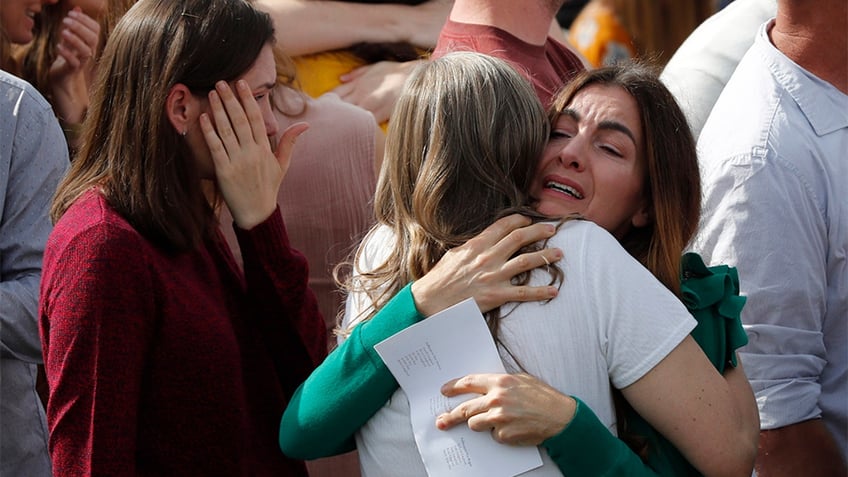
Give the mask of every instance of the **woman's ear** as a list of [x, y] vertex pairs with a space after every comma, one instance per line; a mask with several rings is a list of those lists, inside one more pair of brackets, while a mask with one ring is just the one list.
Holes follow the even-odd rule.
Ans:
[[186, 135], [189, 127], [197, 121], [200, 113], [200, 100], [192, 94], [188, 87], [180, 83], [176, 83], [171, 89], [168, 94], [165, 107], [168, 118], [172, 125], [180, 135]]
[[650, 224], [653, 220], [651, 208], [647, 205], [643, 204], [636, 212], [631, 219], [631, 223], [634, 228], [639, 228], [644, 227]]

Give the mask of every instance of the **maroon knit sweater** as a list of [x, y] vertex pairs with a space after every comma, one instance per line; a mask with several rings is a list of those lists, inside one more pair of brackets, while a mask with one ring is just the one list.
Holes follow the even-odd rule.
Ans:
[[250, 231], [236, 230], [246, 266], [242, 277], [222, 236], [191, 253], [168, 254], [155, 247], [106, 204], [101, 194], [91, 191], [79, 199], [57, 223], [45, 249], [40, 306], [40, 324], [45, 365], [50, 389], [47, 413], [50, 435], [49, 445], [55, 476], [306, 476], [304, 463], [286, 458], [277, 447], [278, 425], [289, 396], [326, 354], [326, 327], [307, 284], [308, 268], [305, 259], [291, 248], [279, 211]]

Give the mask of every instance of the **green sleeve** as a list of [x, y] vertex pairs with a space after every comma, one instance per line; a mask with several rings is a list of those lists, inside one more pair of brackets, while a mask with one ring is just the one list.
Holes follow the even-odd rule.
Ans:
[[736, 367], [736, 350], [747, 344], [748, 339], [741, 321], [741, 312], [747, 299], [740, 295], [738, 274], [736, 268], [723, 265], [707, 267], [699, 255], [687, 252], [682, 259], [683, 274], [681, 284], [682, 300], [698, 323], [691, 334], [719, 372], [723, 374], [728, 366]]
[[374, 349], [374, 345], [423, 319], [416, 309], [411, 291], [411, 285], [407, 285], [380, 310], [374, 317], [354, 328], [349, 337], [326, 358], [296, 390], [283, 415], [279, 431], [279, 444], [282, 451], [289, 457], [300, 459], [314, 459], [343, 453], [355, 449], [354, 435], [386, 402], [399, 386]]
[[558, 434], [544, 441], [543, 445], [564, 476], [658, 476], [649, 466], [622, 441], [612, 434], [593, 412], [590, 407], [575, 397], [577, 404], [575, 415], [565, 429]]

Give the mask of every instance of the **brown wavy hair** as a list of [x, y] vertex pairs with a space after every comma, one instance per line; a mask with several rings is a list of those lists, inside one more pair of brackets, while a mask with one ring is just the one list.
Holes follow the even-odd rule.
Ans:
[[217, 226], [213, 205], [205, 194], [209, 186], [196, 173], [188, 146], [167, 119], [165, 108], [168, 93], [175, 84], [184, 84], [195, 94], [206, 95], [218, 80], [233, 81], [249, 69], [265, 45], [273, 43], [274, 31], [270, 16], [253, 8], [246, 0], [140, 0], [124, 15], [111, 33], [101, 58], [93, 90], [91, 106], [83, 126], [81, 148], [68, 174], [59, 186], [51, 210], [51, 218], [56, 222], [81, 195], [94, 186], [98, 187], [109, 204], [140, 233], [163, 250], [175, 252], [193, 249], [213, 234]]
[[[386, 144], [386, 152], [375, 195], [375, 213], [377, 224], [371, 234], [381, 226], [391, 227], [395, 237], [387, 259], [372, 270], [355, 269], [369, 239], [364, 240], [353, 261], [355, 270], [360, 275], [348, 280], [344, 287], [350, 293], [363, 293], [369, 297], [374, 309], [367, 319], [406, 284], [425, 275], [447, 251], [466, 242], [506, 213], [518, 211], [537, 220], [547, 219], [529, 207], [528, 190], [548, 136], [549, 126], [544, 110], [529, 83], [504, 61], [477, 53], [459, 52], [420, 65], [408, 80], [394, 110]], [[551, 282], [562, 278], [557, 267]], [[490, 328], [497, 318], [490, 314]]]
[[695, 142], [685, 116], [672, 95], [658, 77], [658, 70], [653, 64], [639, 61], [629, 61], [617, 65], [581, 72], [555, 96], [549, 110], [550, 120], [554, 123], [562, 112], [579, 92], [591, 85], [612, 86], [622, 88], [634, 99], [639, 110], [644, 138], [644, 150], [640, 153], [645, 159], [646, 169], [643, 190], [650, 207], [651, 223], [645, 227], [634, 228], [620, 240], [625, 249], [649, 270], [669, 289], [680, 297], [681, 255], [697, 230], [701, 208], [701, 183]]

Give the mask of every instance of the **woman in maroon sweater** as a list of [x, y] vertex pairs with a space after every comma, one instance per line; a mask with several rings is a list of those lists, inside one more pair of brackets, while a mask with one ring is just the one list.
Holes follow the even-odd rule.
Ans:
[[[140, 0], [114, 29], [101, 60], [94, 96], [83, 131], [83, 145], [66, 179], [59, 185], [52, 212], [56, 225], [45, 251], [39, 323], [50, 392], [48, 404], [49, 444], [55, 475], [155, 476], [306, 476], [304, 463], [286, 458], [277, 450], [277, 425], [291, 393], [325, 355], [325, 326], [307, 282], [307, 262], [291, 247], [275, 200], [295, 138], [307, 128], [302, 124], [291, 125], [274, 148], [268, 139], [278, 133], [268, 96], [276, 77], [272, 51], [273, 31], [269, 18], [242, 0]], [[230, 208], [246, 269], [242, 276], [220, 232], [215, 211], [222, 199]]]

